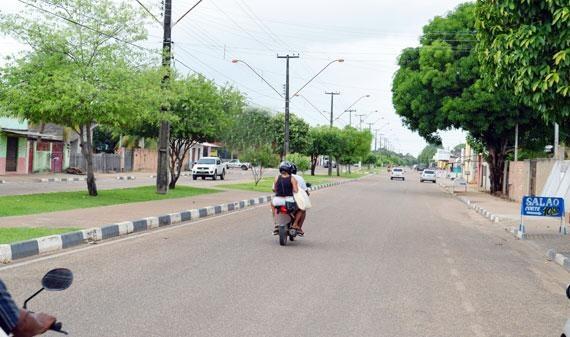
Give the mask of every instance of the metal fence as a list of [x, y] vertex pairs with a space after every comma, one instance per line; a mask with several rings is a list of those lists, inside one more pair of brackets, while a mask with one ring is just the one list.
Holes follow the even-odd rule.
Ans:
[[[105, 172], [114, 171], [119, 172], [121, 169], [121, 156], [118, 154], [114, 154], [100, 153], [93, 155], [93, 163], [94, 171], [99, 172]], [[78, 154], [72, 153], [70, 156], [70, 161], [69, 163], [70, 167], [76, 167], [86, 171], [86, 162], [82, 154]]]

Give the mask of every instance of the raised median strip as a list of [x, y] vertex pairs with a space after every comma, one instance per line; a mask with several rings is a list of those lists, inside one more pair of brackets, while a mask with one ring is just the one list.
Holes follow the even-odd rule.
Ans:
[[71, 182], [86, 181], [86, 177], [74, 177], [72, 178], [41, 178], [36, 180], [36, 182], [44, 183], [63, 182]]
[[116, 179], [119, 180], [134, 180], [137, 178], [134, 176], [117, 176]]
[[[196, 209], [186, 210], [175, 213], [106, 225], [105, 226], [55, 235], [9, 244], [0, 244], [0, 263], [8, 263], [15, 260], [53, 252], [88, 243], [92, 243], [134, 233], [146, 231], [161, 227], [172, 225], [231, 212], [270, 202], [273, 196], [262, 196], [254, 198]], [[309, 190], [314, 191], [347, 183], [359, 179], [350, 179], [313, 186]]]

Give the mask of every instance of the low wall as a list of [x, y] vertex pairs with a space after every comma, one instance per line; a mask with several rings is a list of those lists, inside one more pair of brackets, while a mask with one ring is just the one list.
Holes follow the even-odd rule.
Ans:
[[528, 161], [510, 161], [509, 164], [509, 174], [508, 181], [509, 185], [508, 190], [508, 195], [509, 199], [516, 201], [520, 201], [524, 195], [527, 195], [529, 191], [529, 184], [530, 166]]

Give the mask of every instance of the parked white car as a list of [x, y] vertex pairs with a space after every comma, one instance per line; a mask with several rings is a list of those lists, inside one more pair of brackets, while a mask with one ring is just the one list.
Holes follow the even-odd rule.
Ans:
[[427, 169], [426, 169], [422, 171], [420, 178], [420, 182], [429, 181], [436, 183], [436, 174], [435, 170]]
[[203, 157], [196, 162], [193, 166], [192, 171], [192, 176], [194, 181], [199, 177], [205, 178], [210, 177], [215, 181], [219, 176], [221, 180], [225, 179], [226, 170], [226, 166], [219, 157]]
[[246, 162], [242, 162], [238, 159], [234, 159], [232, 160], [231, 160], [226, 163], [228, 169], [233, 168], [240, 168], [243, 170], [248, 170], [251, 166], [251, 164]]
[[392, 168], [391, 173], [390, 179], [393, 180], [395, 179], [399, 179], [403, 181], [405, 180], [404, 171], [404, 169], [400, 167], [394, 167], [396, 168]]

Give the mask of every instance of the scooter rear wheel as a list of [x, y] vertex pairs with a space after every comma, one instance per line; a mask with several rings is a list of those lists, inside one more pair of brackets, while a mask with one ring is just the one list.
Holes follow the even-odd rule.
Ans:
[[288, 235], [287, 230], [285, 226], [279, 226], [279, 242], [281, 246], [285, 246], [287, 243], [287, 239]]

